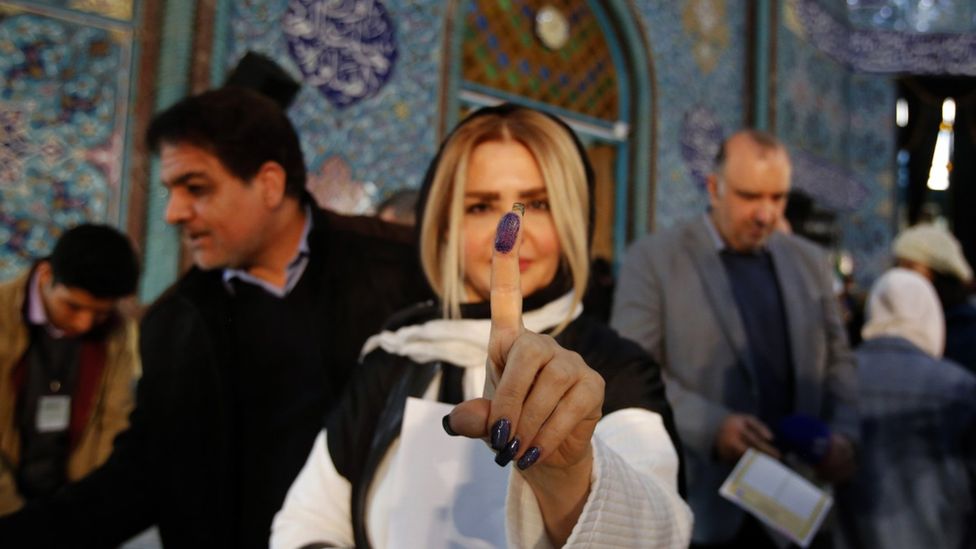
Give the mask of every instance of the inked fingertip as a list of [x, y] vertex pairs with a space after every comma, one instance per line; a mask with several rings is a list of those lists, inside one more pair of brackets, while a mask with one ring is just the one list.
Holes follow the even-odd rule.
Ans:
[[494, 244], [495, 250], [501, 253], [509, 253], [514, 247], [516, 242], [521, 220], [519, 214], [512, 212], [507, 212], [500, 220], [496, 232], [496, 236]]

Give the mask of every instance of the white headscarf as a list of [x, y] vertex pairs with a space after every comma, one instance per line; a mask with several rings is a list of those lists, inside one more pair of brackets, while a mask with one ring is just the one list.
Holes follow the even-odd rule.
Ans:
[[893, 253], [896, 258], [905, 259], [919, 263], [937, 272], [953, 276], [963, 282], [972, 281], [973, 271], [966, 259], [959, 242], [949, 231], [933, 225], [920, 224], [902, 231], [893, 242]]
[[886, 272], [873, 286], [869, 296], [866, 313], [868, 320], [861, 333], [865, 340], [885, 336], [895, 336], [905, 338], [933, 357], [941, 357], [944, 350], [945, 340], [945, 323], [942, 308], [937, 295], [931, 283], [923, 276], [914, 271], [902, 268], [895, 268]]

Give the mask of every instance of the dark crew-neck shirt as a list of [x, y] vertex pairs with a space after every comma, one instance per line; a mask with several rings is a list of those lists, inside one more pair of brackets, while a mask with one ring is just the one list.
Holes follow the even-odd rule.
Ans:
[[226, 374], [230, 382], [235, 421], [233, 437], [236, 460], [233, 476], [236, 491], [238, 547], [259, 546], [269, 538], [272, 518], [283, 502], [287, 490], [305, 461], [328, 410], [337, 399], [344, 382], [338, 374], [346, 374], [339, 365], [327, 360], [328, 352], [321, 346], [325, 335], [320, 332], [325, 311], [316, 309], [315, 289], [307, 272], [284, 297], [275, 296], [262, 287], [239, 280], [233, 281], [233, 338], [236, 356], [235, 364]]
[[775, 272], [775, 267], [768, 251], [740, 252], [724, 249], [720, 253], [746, 334], [749, 354], [759, 390], [759, 418], [772, 427], [779, 419], [792, 413], [794, 401], [794, 375], [788, 327], [782, 295]]

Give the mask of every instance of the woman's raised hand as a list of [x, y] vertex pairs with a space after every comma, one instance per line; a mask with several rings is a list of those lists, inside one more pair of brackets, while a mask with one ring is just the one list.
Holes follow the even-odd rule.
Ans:
[[491, 323], [484, 397], [459, 404], [445, 419], [445, 427], [454, 434], [487, 439], [496, 452], [495, 461], [502, 467], [514, 460], [537, 496], [550, 538], [555, 542], [565, 541], [577, 519], [588, 494], [593, 460], [591, 438], [601, 414], [604, 396], [604, 379], [589, 367], [577, 353], [562, 348], [552, 337], [529, 332], [523, 327], [519, 261], [520, 229], [524, 209], [519, 204], [501, 218], [497, 229], [492, 262], [490, 299]]

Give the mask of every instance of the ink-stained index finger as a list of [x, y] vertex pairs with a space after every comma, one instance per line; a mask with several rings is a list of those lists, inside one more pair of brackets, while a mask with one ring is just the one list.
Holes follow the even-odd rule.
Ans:
[[490, 362], [495, 366], [496, 371], [490, 373], [496, 380], [501, 374], [508, 351], [523, 329], [522, 318], [522, 302], [519, 261], [519, 247], [521, 243], [521, 224], [524, 213], [524, 204], [514, 203], [512, 211], [505, 214], [500, 220], [497, 228], [492, 260], [490, 297], [491, 313], [491, 328], [488, 349]]

